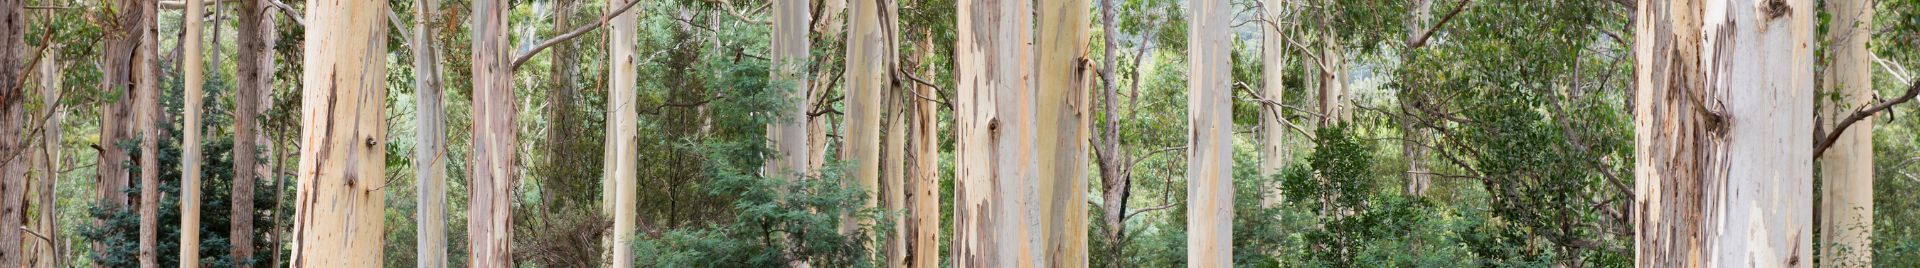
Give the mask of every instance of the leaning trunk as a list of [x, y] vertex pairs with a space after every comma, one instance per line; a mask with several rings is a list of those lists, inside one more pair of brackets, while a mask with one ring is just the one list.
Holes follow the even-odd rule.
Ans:
[[1813, 89], [1811, 52], [1813, 1], [1696, 0], [1667, 3], [1640, 2], [1636, 37], [1635, 146], [1635, 227], [1636, 263], [1642, 267], [1726, 266], [1735, 263], [1767, 267], [1811, 267], [1811, 210], [1812, 138]]
[[1194, 30], [1188, 32], [1189, 51], [1188, 106], [1189, 133], [1188, 146], [1188, 169], [1187, 225], [1190, 230], [1187, 239], [1188, 263], [1190, 267], [1226, 267], [1232, 265], [1234, 188], [1232, 174], [1233, 136], [1232, 105], [1230, 97], [1231, 69], [1229, 56], [1232, 46], [1228, 33], [1231, 14], [1227, 0], [1198, 0], [1193, 3], [1189, 24]]
[[517, 136], [514, 118], [517, 102], [513, 97], [511, 58], [507, 22], [510, 4], [508, 0], [472, 0], [472, 69], [473, 83], [472, 156], [470, 176], [468, 240], [472, 267], [503, 267], [511, 265], [511, 189], [517, 169], [514, 165]]
[[1031, 71], [1031, 24], [1030, 2], [963, 0], [958, 2], [956, 62], [955, 127], [956, 142], [955, 163], [955, 221], [952, 251], [953, 267], [1043, 267], [1050, 263], [1042, 252], [1044, 242], [1038, 220], [1042, 217], [1037, 192], [1039, 178], [1035, 116], [1035, 93], [1028, 81]]
[[303, 76], [301, 145], [298, 177], [292, 265], [298, 267], [380, 267], [385, 226], [384, 172], [386, 143], [386, 53], [387, 21], [379, 15], [389, 13], [386, 1], [314, 0], [309, 6], [307, 17], [312, 23], [308, 25], [302, 58], [306, 60]]

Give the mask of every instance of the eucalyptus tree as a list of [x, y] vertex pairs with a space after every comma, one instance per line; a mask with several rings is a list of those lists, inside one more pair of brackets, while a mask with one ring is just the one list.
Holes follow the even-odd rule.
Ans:
[[1812, 128], [1813, 105], [1812, 52], [1814, 1], [1699, 0], [1664, 3], [1639, 2], [1635, 37], [1636, 87], [1634, 92], [1635, 156], [1634, 232], [1636, 264], [1645, 267], [1673, 267], [1739, 263], [1772, 266], [1803, 267], [1812, 266], [1811, 173], [1813, 137], [1806, 131], [1782, 131]]
[[1234, 219], [1233, 138], [1234, 127], [1231, 100], [1232, 77], [1230, 57], [1233, 47], [1229, 35], [1232, 15], [1229, 0], [1201, 0], [1192, 2], [1189, 7], [1187, 103], [1189, 124], [1187, 182], [1187, 247], [1188, 267], [1225, 267], [1233, 265], [1233, 223]]
[[[609, 72], [608, 93], [609, 129], [610, 135], [606, 136], [610, 143], [607, 147], [609, 157], [604, 165], [613, 184], [603, 184], [603, 194], [611, 197], [605, 207], [611, 208], [608, 214], [613, 218], [613, 228], [608, 245], [613, 257], [611, 267], [622, 268], [632, 267], [633, 252], [625, 249], [624, 245], [629, 245], [634, 238], [638, 220], [637, 199], [638, 140], [637, 133], [639, 115], [635, 107], [637, 75], [637, 44], [635, 38], [638, 14], [618, 14], [609, 24], [607, 39]], [[613, 3], [642, 1], [640, 0], [617, 0], [608, 2], [608, 12], [615, 12]]]
[[385, 223], [385, 193], [380, 190], [385, 182], [386, 130], [386, 69], [388, 22], [382, 15], [390, 11], [386, 1], [321, 0], [310, 2], [306, 18], [314, 23], [307, 25], [303, 51], [301, 143], [298, 187], [291, 264], [302, 267], [380, 267], [384, 236]]
[[181, 162], [182, 166], [181, 198], [182, 222], [179, 257], [183, 268], [199, 267], [200, 238], [201, 176], [201, 112], [203, 108], [204, 62], [202, 58], [202, 20], [193, 18], [203, 18], [205, 10], [203, 1], [186, 1], [183, 30], [184, 38], [178, 42], [183, 47], [185, 71], [183, 71], [185, 92], [184, 99], [186, 107], [183, 111], [185, 120]]
[[1821, 101], [1819, 127], [1842, 133], [1824, 153], [1818, 153], [1822, 180], [1822, 191], [1819, 221], [1821, 246], [1819, 250], [1822, 264], [1828, 266], [1871, 266], [1873, 257], [1872, 245], [1869, 238], [1873, 233], [1874, 115], [1843, 129], [1834, 129], [1849, 112], [1874, 104], [1873, 70], [1869, 64], [1870, 55], [1866, 45], [1871, 37], [1874, 10], [1868, 0], [1829, 0], [1824, 7], [1832, 16], [1825, 38], [1830, 61], [1822, 80], [1821, 95], [1832, 95], [1836, 101]]
[[1043, 252], [1044, 234], [1038, 225], [1041, 200], [1036, 200], [1039, 176], [1034, 102], [1034, 90], [1026, 79], [1030, 76], [1031, 38], [1030, 3], [1023, 1], [987, 1], [959, 0], [958, 7], [956, 59], [955, 124], [955, 218], [951, 255], [953, 267], [1042, 267], [1050, 263]]
[[[882, 193], [879, 187], [881, 138], [880, 133], [882, 107], [881, 96], [892, 84], [891, 75], [895, 52], [891, 0], [853, 0], [848, 3], [848, 20], [852, 23], [846, 38], [846, 49], [845, 66], [847, 70], [846, 137], [842, 144], [840, 160], [852, 163], [851, 175], [859, 188], [880, 197]], [[858, 226], [871, 224], [848, 220], [843, 223], [843, 234]], [[867, 207], [874, 207], [878, 198], [868, 199]]]
[[473, 158], [469, 168], [468, 225], [470, 263], [475, 267], [504, 267], [512, 264], [511, 248], [512, 238], [511, 217], [512, 185], [516, 178], [516, 151], [518, 147], [515, 119], [517, 101], [512, 88], [513, 60], [508, 40], [508, 24], [510, 1], [504, 0], [472, 0], [471, 33], [472, 94], [471, 147]]
[[447, 166], [446, 152], [447, 148], [445, 128], [446, 115], [442, 98], [443, 84], [439, 62], [440, 56], [433, 48], [436, 36], [430, 18], [437, 14], [440, 0], [414, 0], [412, 4], [415, 10], [411, 42], [412, 66], [414, 74], [413, 89], [415, 93], [415, 149], [413, 158], [416, 198], [416, 265], [421, 268], [439, 268], [447, 266], [448, 251], [447, 240], [447, 197], [446, 172]]
[[143, 20], [132, 30], [143, 32], [137, 36], [142, 39], [136, 49], [155, 50], [144, 54], [135, 56], [137, 60], [135, 70], [137, 81], [153, 81], [149, 83], [135, 83], [137, 93], [130, 94], [134, 97], [135, 121], [138, 126], [140, 155], [139, 161], [141, 181], [139, 213], [140, 217], [139, 262], [143, 268], [153, 268], [158, 266], [159, 208], [160, 191], [159, 186], [159, 156], [160, 123], [165, 121], [159, 104], [160, 90], [159, 67], [152, 54], [158, 51], [157, 6], [148, 1], [139, 1], [139, 7], [128, 11], [141, 12]]
[[1087, 56], [1089, 33], [1089, 3], [1085, 0], [1039, 0], [1038, 20], [1037, 69], [1034, 74], [1037, 79], [1035, 117], [1039, 161], [1037, 193], [1041, 202], [1039, 209], [1044, 217], [1040, 222], [1045, 241], [1043, 245], [1048, 267], [1084, 267], [1088, 266], [1086, 209], [1087, 163], [1091, 117], [1087, 87], [1090, 76]]

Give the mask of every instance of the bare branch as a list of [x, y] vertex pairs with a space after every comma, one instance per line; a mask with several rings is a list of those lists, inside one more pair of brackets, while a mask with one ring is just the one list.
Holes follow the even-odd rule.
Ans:
[[1826, 133], [1825, 137], [1817, 137], [1813, 153], [1813, 157], [1817, 159], [1821, 157], [1828, 148], [1853, 124], [1877, 113], [1884, 110], [1890, 109], [1892, 106], [1910, 101], [1920, 94], [1920, 80], [1914, 80], [1911, 84], [1905, 94], [1892, 100], [1885, 101], [1865, 109], [1857, 110], [1845, 119], [1839, 122], [1831, 133]]
[[1435, 32], [1460, 13], [1473, 1], [1471, 0], [1462, 0], [1456, 7], [1430, 28], [1422, 31], [1418, 36], [1408, 42], [1406, 49], [1410, 51], [1422, 47], [1431, 36]]
[[529, 59], [543, 50], [552, 46], [580, 36], [603, 25], [613, 17], [617, 16], [627, 11], [642, 1], [635, 0], [632, 0], [616, 10], [605, 14], [599, 19], [591, 24], [581, 26], [570, 32], [561, 35], [540, 43], [525, 53], [515, 58], [512, 62], [509, 70], [516, 70]]

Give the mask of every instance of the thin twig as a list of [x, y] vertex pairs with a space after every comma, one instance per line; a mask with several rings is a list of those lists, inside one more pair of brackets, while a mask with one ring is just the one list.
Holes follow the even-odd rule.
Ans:
[[513, 60], [509, 70], [516, 70], [529, 59], [543, 50], [547, 48], [560, 43], [580, 36], [603, 25], [609, 20], [625, 12], [643, 1], [635, 0], [630, 0], [625, 5], [614, 11], [605, 14], [595, 22], [591, 24], [581, 26], [572, 31], [553, 38], [538, 44]]

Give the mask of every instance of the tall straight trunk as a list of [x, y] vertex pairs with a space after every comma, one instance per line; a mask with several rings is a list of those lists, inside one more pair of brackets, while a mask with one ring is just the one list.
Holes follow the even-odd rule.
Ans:
[[1188, 186], [1187, 247], [1188, 263], [1189, 267], [1226, 267], [1232, 265], [1232, 252], [1234, 192], [1232, 173], [1234, 163], [1232, 159], [1234, 127], [1230, 97], [1231, 69], [1229, 54], [1232, 48], [1229, 32], [1231, 12], [1227, 0], [1200, 0], [1191, 3], [1190, 24], [1193, 30], [1188, 33], [1189, 44], [1188, 115], [1189, 125], [1187, 182]]
[[[907, 208], [906, 199], [910, 194], [905, 188], [907, 181], [905, 170], [908, 161], [905, 156], [906, 152], [907, 130], [907, 100], [908, 88], [903, 87], [885, 92], [887, 113], [885, 123], [884, 139], [883, 143], [884, 153], [881, 157], [883, 177], [879, 180], [882, 184], [880, 192], [883, 199], [884, 210], [891, 212], [905, 212]], [[909, 231], [911, 223], [908, 215], [903, 214], [890, 220], [894, 225], [884, 244], [887, 267], [905, 267], [908, 255], [907, 246], [911, 237]]]
[[182, 166], [181, 199], [181, 220], [179, 260], [182, 268], [198, 267], [200, 236], [200, 207], [201, 203], [200, 180], [202, 150], [200, 145], [201, 123], [201, 113], [203, 104], [204, 66], [202, 44], [203, 36], [200, 18], [204, 16], [205, 9], [203, 1], [186, 1], [184, 25], [184, 37], [178, 44], [183, 47], [184, 81], [184, 112], [185, 123], [182, 128], [185, 133], [180, 160]]
[[507, 22], [510, 4], [508, 0], [472, 0], [472, 72], [473, 80], [472, 159], [470, 166], [469, 222], [468, 226], [470, 262], [473, 267], [505, 267], [511, 265], [511, 187], [518, 169], [514, 165], [517, 142], [515, 119], [516, 101], [513, 96], [511, 58]]
[[1084, 267], [1088, 266], [1086, 210], [1087, 162], [1091, 117], [1087, 87], [1090, 77], [1087, 55], [1089, 34], [1089, 0], [1039, 0], [1037, 52], [1039, 64], [1036, 75], [1038, 79], [1035, 120], [1039, 161], [1037, 194], [1040, 200], [1045, 255], [1048, 267]]
[[[832, 128], [829, 114], [807, 117], [807, 138], [809, 149], [808, 170], [817, 170], [825, 164], [831, 141], [827, 138]], [[848, 40], [842, 35], [846, 22], [846, 16], [840, 14], [847, 11], [847, 0], [822, 0], [822, 10], [818, 11], [822, 18], [810, 18], [819, 21], [825, 22], [812, 25], [817, 25], [821, 28], [815, 30], [824, 38], [842, 41]], [[812, 112], [812, 107], [824, 107], [831, 108], [833, 100], [829, 98], [833, 89], [834, 79], [840, 78], [829, 76], [813, 77], [820, 86], [809, 87], [809, 106], [808, 112]], [[807, 57], [806, 51], [802, 51], [801, 57]], [[807, 10], [808, 14], [813, 14], [814, 10]], [[806, 77], [805, 73], [797, 77]]]
[[[65, 112], [59, 102], [62, 96], [60, 89], [62, 80], [60, 73], [61, 64], [56, 61], [57, 51], [61, 45], [53, 44], [53, 48], [44, 53], [37, 69], [39, 77], [42, 101], [46, 118], [43, 124], [40, 146], [40, 153], [42, 177], [38, 199], [40, 214], [38, 232], [47, 237], [57, 239], [61, 237], [56, 218], [59, 208], [55, 194], [60, 176], [61, 152], [64, 146], [61, 142], [61, 123], [64, 119]], [[62, 245], [56, 241], [44, 241], [44, 247], [36, 267], [48, 268], [61, 267], [58, 255]]]
[[415, 121], [415, 148], [414, 157], [416, 192], [416, 251], [416, 266], [420, 268], [442, 268], [448, 266], [447, 223], [447, 202], [445, 116], [442, 97], [443, 92], [438, 54], [434, 50], [435, 31], [430, 18], [438, 14], [439, 0], [413, 0], [415, 10], [412, 32], [412, 51], [416, 108]]
[[776, 69], [773, 75], [785, 85], [793, 86], [783, 92], [784, 105], [778, 113], [780, 118], [769, 127], [768, 137], [772, 147], [778, 152], [777, 159], [768, 163], [764, 172], [769, 176], [785, 176], [791, 181], [798, 180], [798, 176], [778, 175], [784, 172], [806, 173], [811, 166], [808, 152], [807, 95], [808, 83], [806, 63], [809, 56], [809, 47], [810, 1], [794, 0], [773, 0], [773, 11], [771, 48]]
[[1636, 32], [1635, 151], [1635, 258], [1639, 267], [1749, 266], [1774, 267], [1807, 267], [1812, 265], [1811, 208], [1812, 138], [1813, 90], [1812, 67], [1813, 1], [1696, 0], [1661, 3], [1640, 0]]
[[137, 31], [143, 31], [140, 48], [153, 50], [144, 55], [140, 55], [135, 69], [136, 81], [152, 81], [152, 83], [136, 83], [135, 96], [136, 123], [139, 129], [140, 155], [138, 162], [140, 170], [141, 183], [139, 212], [140, 216], [139, 262], [142, 268], [155, 268], [158, 264], [158, 209], [160, 196], [158, 160], [160, 132], [158, 125], [165, 121], [158, 104], [160, 92], [159, 87], [159, 66], [152, 54], [158, 51], [157, 8], [152, 2], [141, 1], [139, 11], [144, 13], [141, 17], [148, 18], [139, 24]]
[[[1871, 266], [1873, 255], [1870, 238], [1873, 227], [1873, 184], [1874, 178], [1873, 117], [1868, 117], [1843, 130], [1835, 129], [1829, 131], [1844, 131], [1820, 160], [1822, 179], [1822, 199], [1820, 220], [1821, 238], [1820, 258], [1823, 266], [1858, 267]], [[1874, 105], [1872, 76], [1866, 44], [1870, 39], [1874, 12], [1869, 0], [1828, 0], [1826, 9], [1833, 15], [1827, 37], [1833, 57], [1821, 92], [1838, 93], [1841, 97], [1842, 103], [1824, 105], [1820, 122], [1829, 130], [1854, 110]]]
[[383, 191], [386, 130], [386, 65], [388, 21], [380, 15], [390, 12], [386, 1], [314, 0], [308, 7], [307, 19], [313, 23], [307, 25], [302, 58], [305, 62], [303, 76], [301, 145], [299, 167], [292, 263], [293, 267], [381, 267], [385, 202]]
[[[940, 266], [940, 245], [939, 238], [941, 215], [939, 205], [941, 200], [938, 173], [938, 138], [940, 134], [936, 114], [936, 102], [914, 96], [938, 96], [936, 89], [930, 86], [915, 84], [911, 89], [915, 92], [902, 94], [903, 116], [897, 116], [898, 120], [906, 120], [903, 177], [907, 184], [903, 187], [906, 215], [901, 224], [906, 227], [902, 236], [906, 239], [902, 246], [905, 252], [900, 263], [902, 267], [931, 268]], [[924, 63], [933, 48], [930, 36], [916, 44], [913, 63]], [[917, 67], [921, 71], [918, 77], [930, 77], [931, 71]]]
[[1050, 264], [1042, 252], [1044, 239], [1039, 220], [1043, 212], [1038, 199], [1039, 173], [1038, 167], [1035, 93], [1031, 83], [1031, 7], [1028, 1], [964, 0], [958, 2], [956, 73], [955, 116], [956, 120], [955, 221], [952, 249], [953, 267], [1044, 267]]
[[[635, 106], [637, 77], [637, 44], [635, 40], [637, 12], [626, 12], [615, 17], [609, 23], [607, 32], [610, 72], [608, 110], [611, 114], [608, 127], [614, 131], [606, 138], [613, 143], [607, 146], [612, 157], [606, 164], [614, 184], [602, 188], [611, 190], [605, 192], [614, 196], [613, 203], [606, 205], [612, 208], [611, 214], [614, 224], [609, 251], [612, 252], [613, 260], [611, 267], [620, 268], [632, 267], [633, 252], [626, 247], [634, 237], [638, 220], [637, 205], [637, 184], [638, 154], [637, 127], [639, 115]], [[608, 12], [612, 12], [620, 4], [635, 0], [617, 0], [607, 3]]]
[[[881, 164], [879, 157], [882, 94], [890, 88], [893, 52], [892, 43], [892, 27], [881, 24], [892, 22], [883, 12], [890, 0], [854, 0], [849, 3], [849, 19], [852, 24], [846, 40], [846, 60], [848, 92], [846, 117], [848, 121], [844, 146], [840, 159], [852, 164], [851, 176], [861, 189], [875, 197], [867, 200], [864, 207], [874, 207], [881, 194], [878, 183]], [[870, 221], [850, 221], [843, 221], [842, 233], [849, 232], [861, 225], [871, 225]]]
[[[23, 83], [8, 82], [0, 87], [0, 158], [0, 179], [0, 197], [0, 223], [0, 227], [0, 241], [5, 241], [9, 244], [16, 244], [22, 241], [23, 230], [17, 225], [25, 222], [26, 177], [30, 160], [17, 156], [24, 155], [29, 149], [29, 138], [24, 135], [28, 120], [25, 105], [26, 90]], [[25, 53], [30, 51], [24, 41], [26, 22], [23, 15], [26, 3], [20, 0], [0, 0], [0, 81], [20, 81], [25, 75]], [[0, 267], [19, 267], [24, 259], [23, 246], [0, 246]]]
[[[1264, 13], [1263, 18], [1273, 22], [1262, 25], [1263, 87], [1263, 97], [1276, 102], [1281, 102], [1285, 93], [1284, 83], [1287, 61], [1286, 37], [1279, 25], [1281, 8], [1288, 6], [1285, 0], [1263, 0]], [[1259, 109], [1261, 138], [1260, 147], [1261, 159], [1258, 173], [1264, 179], [1273, 179], [1286, 165], [1289, 158], [1287, 150], [1286, 131], [1287, 119], [1282, 117], [1285, 112], [1285, 108], [1277, 105], [1264, 105]], [[1282, 199], [1277, 183], [1261, 186], [1266, 189], [1261, 201], [1262, 206], [1276, 206]]]
[[[150, 62], [154, 48], [143, 42], [146, 31], [140, 30], [153, 18], [145, 16], [144, 8], [151, 8], [151, 5], [141, 5], [149, 1], [117, 0], [112, 5], [123, 11], [114, 20], [119, 27], [112, 30], [114, 39], [106, 40], [102, 60], [102, 75], [99, 87], [104, 93], [119, 93], [120, 97], [101, 107], [99, 141], [91, 145], [99, 151], [95, 166], [96, 176], [94, 181], [96, 198], [101, 205], [118, 209], [133, 209], [127, 195], [121, 191], [130, 186], [132, 172], [123, 167], [131, 160], [130, 152], [117, 145], [133, 139], [136, 123], [133, 99], [144, 92], [137, 89], [140, 85], [154, 82], [136, 74], [139, 68]], [[101, 227], [107, 224], [106, 220], [96, 219], [91, 222], [94, 227]], [[105, 244], [93, 241], [90, 248], [105, 248]]]
[[[271, 40], [275, 36], [271, 12], [272, 4], [266, 0], [241, 1], [239, 8], [238, 51], [234, 121], [233, 176], [230, 217], [229, 238], [233, 246], [230, 254], [235, 260], [253, 260], [253, 219], [255, 185], [259, 180], [259, 147], [256, 142], [261, 134], [258, 122], [261, 113], [262, 99], [272, 89], [274, 64]], [[236, 267], [250, 267], [251, 262], [236, 261]]]

